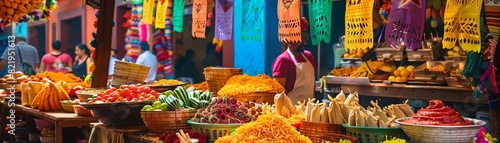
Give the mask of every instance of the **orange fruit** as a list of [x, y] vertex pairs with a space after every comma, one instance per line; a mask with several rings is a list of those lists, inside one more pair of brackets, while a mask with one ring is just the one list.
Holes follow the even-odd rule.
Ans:
[[407, 82], [408, 81], [408, 77], [403, 77], [405, 76], [401, 77], [401, 82]]
[[410, 76], [410, 72], [408, 70], [404, 69], [405, 70], [401, 70], [400, 75], [403, 77], [409, 77]]
[[345, 58], [349, 58], [351, 56], [347, 53], [346, 53], [342, 56]]
[[399, 70], [395, 70], [397, 71], [394, 71], [393, 75], [397, 77], [401, 75]]
[[352, 55], [357, 53], [357, 50], [350, 50], [350, 54]]
[[358, 51], [357, 56], [358, 58], [362, 58], [363, 57], [363, 53], [359, 52]]

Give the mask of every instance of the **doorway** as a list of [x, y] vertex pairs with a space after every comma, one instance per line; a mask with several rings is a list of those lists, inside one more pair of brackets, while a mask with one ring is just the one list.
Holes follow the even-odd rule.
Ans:
[[36, 48], [40, 59], [43, 57], [46, 52], [46, 47], [47, 43], [46, 36], [46, 24], [40, 24], [38, 25], [30, 26], [28, 30], [29, 35], [28, 36], [29, 41], [28, 43]]
[[61, 51], [68, 54], [72, 57], [74, 58], [76, 56], [75, 53], [75, 46], [81, 43], [82, 43], [82, 18], [83, 17], [79, 16], [77, 17], [64, 20], [61, 21], [61, 29], [60, 34], [61, 32], [61, 38], [62, 46]]

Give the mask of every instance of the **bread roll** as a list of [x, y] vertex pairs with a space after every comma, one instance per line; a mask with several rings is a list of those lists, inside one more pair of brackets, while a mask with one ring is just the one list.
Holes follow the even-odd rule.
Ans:
[[18, 71], [14, 73], [13, 72], [14, 78], [17, 78], [23, 75], [23, 73], [19, 71]]

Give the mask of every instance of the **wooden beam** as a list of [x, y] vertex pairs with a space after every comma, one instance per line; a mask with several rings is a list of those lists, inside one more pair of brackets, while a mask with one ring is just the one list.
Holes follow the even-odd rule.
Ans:
[[109, 62], [111, 50], [112, 43], [112, 34], [114, 15], [115, 5], [115, 1], [111, 0], [105, 0], [101, 1], [100, 10], [99, 20], [97, 30], [97, 38], [96, 36], [97, 44], [97, 48], [95, 49], [96, 59], [94, 59], [94, 63], [96, 68], [93, 74], [92, 88], [105, 88], [107, 85], [108, 78]]

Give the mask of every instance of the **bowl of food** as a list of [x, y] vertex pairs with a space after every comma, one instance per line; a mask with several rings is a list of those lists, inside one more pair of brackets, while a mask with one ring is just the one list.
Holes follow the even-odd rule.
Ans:
[[80, 101], [79, 99], [74, 99], [76, 100], [66, 100], [60, 101], [60, 102], [62, 106], [64, 111], [72, 113], [76, 112], [74, 110], [73, 104], [74, 105], [79, 105]]
[[91, 88], [87, 89], [79, 90], [75, 92], [77, 95], [78, 99], [82, 102], [86, 102], [88, 98], [91, 98], [94, 94], [103, 93], [107, 90], [105, 89], [98, 89], [94, 88]]
[[410, 117], [402, 118], [396, 120], [395, 122], [399, 124], [403, 130], [413, 142], [420, 143], [426, 143], [430, 142], [437, 143], [460, 143], [469, 142], [486, 123], [485, 121], [469, 118], [462, 117], [461, 115], [449, 106], [444, 106], [444, 103], [438, 100], [429, 100], [429, 106], [421, 109], [414, 115]]

